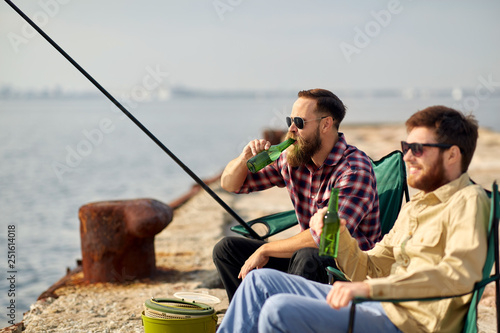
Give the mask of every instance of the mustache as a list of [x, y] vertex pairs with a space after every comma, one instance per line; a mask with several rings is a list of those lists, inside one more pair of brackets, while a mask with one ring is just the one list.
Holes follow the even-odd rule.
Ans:
[[306, 141], [301, 137], [295, 134], [291, 133], [287, 133], [286, 138], [287, 139], [294, 139], [296, 142], [294, 144], [287, 148], [287, 151], [292, 152], [292, 151], [296, 154], [300, 154], [302, 153], [302, 149], [301, 149], [306, 143]]
[[286, 139], [294, 139], [299, 145], [304, 143], [304, 139], [301, 137], [300, 137], [293, 133], [288, 132], [286, 136]]

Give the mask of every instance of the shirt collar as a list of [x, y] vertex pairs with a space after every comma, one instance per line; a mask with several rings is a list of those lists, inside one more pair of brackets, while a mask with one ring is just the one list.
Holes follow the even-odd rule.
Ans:
[[338, 135], [338, 140], [325, 160], [323, 164], [331, 166], [333, 166], [339, 163], [343, 156], [345, 151], [347, 148], [347, 144], [344, 137], [344, 134], [339, 132]]

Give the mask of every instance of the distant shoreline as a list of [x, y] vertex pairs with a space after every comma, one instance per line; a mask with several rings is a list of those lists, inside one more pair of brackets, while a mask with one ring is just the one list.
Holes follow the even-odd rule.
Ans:
[[[161, 87], [145, 96], [143, 101], [158, 101], [174, 99], [176, 100], [187, 99], [263, 99], [286, 98], [296, 98], [298, 90], [223, 90], [209, 90], [181, 87]], [[369, 89], [332, 89], [336, 94], [343, 99], [350, 98], [392, 98], [415, 99], [444, 98], [448, 98], [459, 101], [469, 96], [475, 96], [477, 90], [471, 87], [459, 88], [446, 87], [444, 88], [391, 88]], [[56, 100], [79, 99], [92, 99], [104, 97], [98, 90], [73, 91], [65, 91], [59, 86], [51, 88], [27, 89], [21, 89], [8, 86], [0, 87], [0, 101], [7, 100], [29, 100], [44, 99]], [[128, 91], [115, 90], [110, 89], [110, 93], [119, 97]], [[500, 90], [494, 90], [487, 98], [496, 98], [500, 97]]]

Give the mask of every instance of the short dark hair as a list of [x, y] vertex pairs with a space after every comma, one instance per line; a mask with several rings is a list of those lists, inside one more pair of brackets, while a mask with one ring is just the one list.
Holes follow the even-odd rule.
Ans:
[[330, 91], [323, 89], [316, 88], [318, 89], [303, 90], [298, 93], [298, 97], [307, 98], [316, 100], [316, 111], [320, 114], [326, 114], [330, 115], [334, 118], [334, 122], [338, 128], [345, 115], [346, 108], [340, 99], [334, 94]]
[[462, 163], [461, 168], [462, 173], [467, 171], [473, 156], [476, 147], [478, 135], [478, 123], [473, 115], [465, 115], [459, 111], [445, 106], [437, 105], [439, 106], [432, 106], [417, 112], [410, 117], [406, 122], [407, 131], [409, 132], [416, 127], [424, 127], [434, 129], [436, 134], [438, 143], [457, 145], [462, 153]]

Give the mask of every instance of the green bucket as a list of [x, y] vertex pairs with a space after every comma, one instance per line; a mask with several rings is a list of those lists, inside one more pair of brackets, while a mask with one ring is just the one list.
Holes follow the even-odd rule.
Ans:
[[208, 305], [201, 303], [189, 302], [173, 299], [164, 299], [154, 298], [145, 302], [144, 306], [145, 310], [142, 313], [142, 321], [145, 333], [215, 333], [218, 319], [214, 309]]

